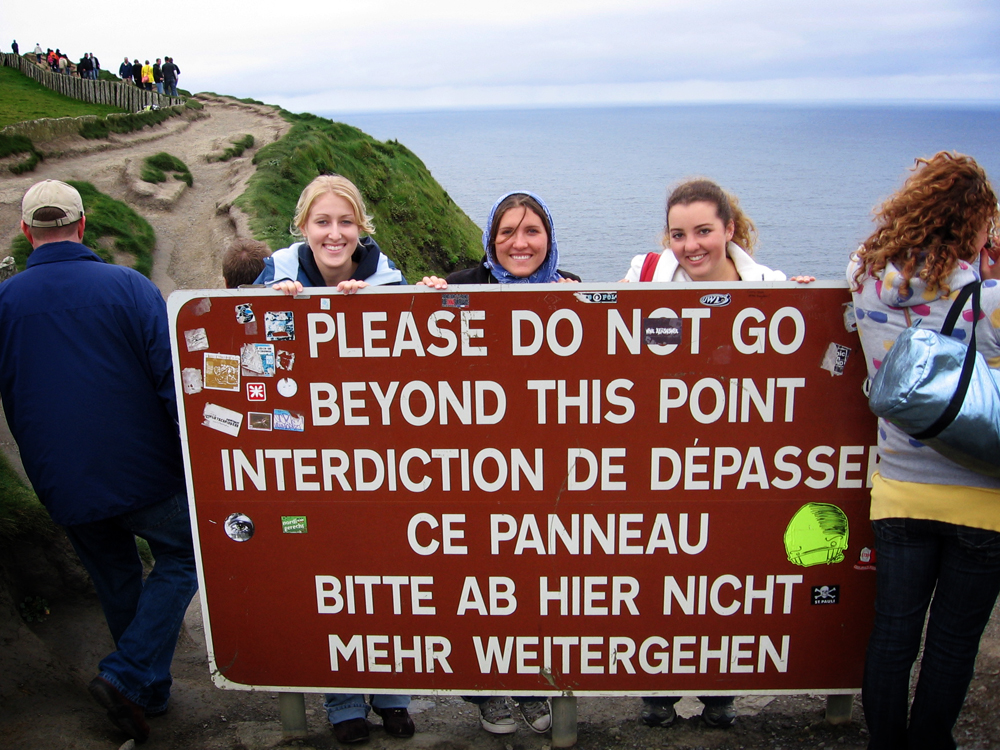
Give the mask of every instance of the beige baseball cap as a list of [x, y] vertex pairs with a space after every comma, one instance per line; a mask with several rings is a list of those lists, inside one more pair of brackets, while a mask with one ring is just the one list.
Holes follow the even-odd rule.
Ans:
[[[27, 226], [43, 228], [65, 226], [80, 220], [84, 213], [81, 196], [75, 188], [63, 182], [55, 180], [45, 180], [34, 185], [26, 193], [22, 201], [22, 219]], [[34, 213], [41, 208], [56, 208], [61, 210], [65, 213], [64, 217], [51, 220], [35, 220]]]

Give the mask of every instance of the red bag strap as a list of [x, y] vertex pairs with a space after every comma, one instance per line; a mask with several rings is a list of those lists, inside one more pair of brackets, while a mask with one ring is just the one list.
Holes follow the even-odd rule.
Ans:
[[643, 282], [652, 281], [660, 257], [660, 253], [654, 252], [647, 253], [647, 255], [643, 263], [640, 275], [639, 281]]

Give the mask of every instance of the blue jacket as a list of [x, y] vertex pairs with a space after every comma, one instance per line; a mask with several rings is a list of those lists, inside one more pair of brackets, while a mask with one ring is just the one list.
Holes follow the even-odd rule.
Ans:
[[[306, 242], [298, 242], [286, 248], [280, 249], [264, 260], [265, 268], [254, 283], [269, 285], [277, 281], [288, 280], [298, 280], [305, 287], [325, 287], [326, 283], [319, 270], [310, 248]], [[390, 259], [382, 253], [376, 242], [370, 237], [359, 238], [358, 246], [351, 260], [359, 264], [351, 279], [366, 281], [372, 285], [394, 285], [407, 284], [406, 280]]]
[[178, 428], [166, 307], [158, 288], [135, 270], [105, 263], [86, 246], [73, 242], [58, 242], [41, 245], [29, 256], [26, 269], [0, 285], [0, 396], [27, 473], [38, 496], [58, 524], [75, 525], [112, 517], [171, 497], [185, 488]]

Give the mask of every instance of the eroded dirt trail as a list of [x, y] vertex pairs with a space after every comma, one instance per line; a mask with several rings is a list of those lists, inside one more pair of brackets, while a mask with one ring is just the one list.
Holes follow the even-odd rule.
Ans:
[[[26, 189], [41, 179], [83, 180], [93, 183], [98, 190], [127, 203], [151, 223], [157, 236], [152, 277], [165, 296], [176, 288], [207, 288], [223, 286], [219, 259], [228, 241], [238, 234], [249, 234], [245, 215], [230, 206], [253, 173], [252, 156], [257, 149], [281, 137], [288, 130], [288, 123], [272, 108], [203, 95], [198, 98], [205, 106], [199, 119], [173, 118], [158, 126], [125, 136], [114, 136], [108, 141], [90, 141], [77, 137], [45, 145], [42, 149], [50, 153], [34, 172], [0, 181], [0, 241], [5, 251], [18, 230], [20, 199]], [[162, 151], [178, 156], [189, 168], [195, 180], [192, 189], [172, 178], [156, 187], [137, 178], [144, 158]], [[255, 147], [229, 162], [209, 162], [206, 157], [220, 152], [245, 133], [254, 136]]]

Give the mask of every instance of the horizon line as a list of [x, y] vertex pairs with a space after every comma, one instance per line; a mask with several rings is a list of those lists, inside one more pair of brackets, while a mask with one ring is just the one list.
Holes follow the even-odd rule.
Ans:
[[307, 112], [326, 117], [330, 116], [416, 114], [506, 111], [548, 111], [594, 109], [637, 109], [740, 106], [793, 108], [797, 109], [842, 107], [847, 108], [901, 108], [914, 107], [930, 109], [972, 109], [1000, 111], [1000, 100], [950, 99], [882, 99], [770, 100], [728, 100], [659, 102], [591, 102], [520, 104], [514, 105], [472, 105], [457, 107], [448, 105], [416, 107], [354, 109], [334, 109], [300, 110], [299, 114]]

